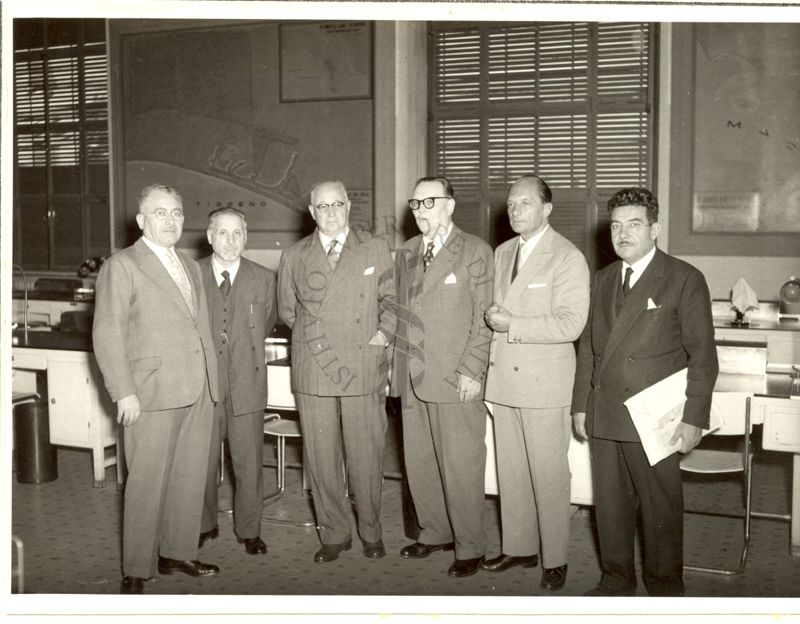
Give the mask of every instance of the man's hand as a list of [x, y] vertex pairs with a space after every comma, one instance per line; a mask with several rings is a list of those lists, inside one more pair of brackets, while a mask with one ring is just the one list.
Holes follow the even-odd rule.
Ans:
[[468, 402], [474, 400], [480, 391], [481, 387], [480, 383], [458, 372], [458, 390], [459, 400], [462, 402]]
[[369, 339], [368, 345], [385, 347], [388, 346], [388, 341], [381, 330], [379, 330]]
[[127, 427], [131, 425], [137, 421], [141, 413], [141, 409], [140, 402], [136, 393], [122, 398], [117, 403], [117, 422]]
[[588, 440], [588, 436], [585, 425], [586, 419], [586, 412], [577, 412], [572, 415], [573, 421], [574, 433], [579, 440], [586, 441]]
[[510, 325], [511, 313], [497, 304], [493, 304], [484, 312], [484, 317], [488, 326], [494, 331], [499, 332], [507, 332]]
[[702, 437], [702, 430], [698, 427], [681, 421], [676, 428], [675, 432], [669, 442], [670, 445], [675, 445], [680, 439], [680, 445], [679, 452], [683, 454], [688, 452], [698, 445]]

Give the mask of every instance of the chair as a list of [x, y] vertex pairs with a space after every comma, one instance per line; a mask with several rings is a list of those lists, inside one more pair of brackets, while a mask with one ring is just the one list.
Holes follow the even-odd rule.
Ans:
[[[302, 433], [298, 421], [282, 418], [279, 413], [269, 410], [297, 411], [294, 396], [291, 390], [291, 369], [286, 359], [267, 362], [268, 392], [268, 402], [265, 415], [264, 434], [276, 437], [277, 441], [277, 490], [264, 496], [264, 503], [268, 504], [282, 497], [285, 490], [285, 472], [286, 468], [285, 443], [285, 438], [302, 438]], [[314, 520], [295, 520], [270, 517], [263, 517], [262, 521], [305, 527], [310, 527], [316, 524]], [[303, 489], [305, 492], [305, 470], [303, 476]]]
[[744, 570], [750, 539], [752, 465], [751, 439], [752, 424], [750, 412], [751, 402], [751, 395], [746, 393], [730, 392], [714, 392], [712, 400], [712, 412], [718, 411], [722, 425], [708, 434], [714, 436], [737, 436], [742, 438], [740, 450], [719, 450], [696, 448], [683, 456], [679, 465], [682, 471], [707, 475], [734, 473], [742, 473], [744, 511], [743, 515], [710, 510], [692, 510], [686, 509], [684, 513], [743, 518], [743, 542], [737, 568], [715, 568], [691, 565], [683, 565], [685, 570], [727, 575], [738, 575]]

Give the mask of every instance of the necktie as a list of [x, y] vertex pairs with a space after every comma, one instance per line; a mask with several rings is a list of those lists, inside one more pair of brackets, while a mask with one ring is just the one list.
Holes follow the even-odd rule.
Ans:
[[511, 282], [513, 282], [518, 273], [518, 266], [520, 259], [521, 244], [518, 243], [515, 256], [512, 268], [511, 277]]
[[433, 252], [434, 246], [434, 242], [428, 242], [426, 250], [423, 256], [423, 261], [424, 271], [426, 272], [431, 264], [434, 257]]
[[335, 270], [341, 254], [336, 249], [338, 241], [337, 239], [333, 239], [329, 244], [327, 252], [327, 258], [331, 269]]
[[191, 312], [193, 308], [191, 286], [178, 257], [173, 247], [167, 250], [167, 256], [170, 260], [169, 265], [169, 272], [179, 289], [183, 298]]
[[623, 300], [628, 294], [630, 290], [630, 278], [634, 270], [630, 266], [626, 270], [624, 278], [622, 290], [623, 296]]
[[226, 270], [221, 273], [223, 280], [219, 286], [222, 295], [225, 299], [229, 295], [231, 288], [230, 273]]

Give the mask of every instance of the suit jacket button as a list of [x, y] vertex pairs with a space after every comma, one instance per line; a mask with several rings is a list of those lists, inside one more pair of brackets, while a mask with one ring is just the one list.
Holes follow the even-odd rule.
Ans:
[[257, 367], [255, 369], [257, 373], [260, 369], [258, 368], [260, 367]]
[[250, 324], [250, 328], [254, 328], [254, 324]]
[[489, 364], [490, 366], [494, 366], [494, 362], [492, 361], [490, 361]]
[[630, 362], [634, 362], [635, 360], [635, 358], [631, 356], [631, 357], [628, 358], [629, 363]]
[[360, 319], [357, 318], [355, 322], [358, 324], [359, 322], [360, 324]]
[[518, 368], [518, 367], [515, 366], [513, 370], [516, 371], [520, 370]]
[[252, 346], [252, 351], [255, 351], [256, 349], [256, 347], [254, 346]]

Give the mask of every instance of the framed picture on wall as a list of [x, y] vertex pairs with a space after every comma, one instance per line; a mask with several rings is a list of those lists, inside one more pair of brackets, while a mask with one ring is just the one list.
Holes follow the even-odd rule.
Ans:
[[340, 22], [280, 24], [280, 102], [294, 102], [332, 100], [367, 99], [372, 97], [372, 32], [371, 23], [367, 21], [344, 21]]
[[718, 255], [794, 256], [800, 248], [800, 110], [797, 104], [800, 93], [800, 24], [705, 23], [674, 26], [672, 92], [681, 96], [674, 98], [672, 111], [673, 143], [670, 191], [670, 251], [681, 254]]

